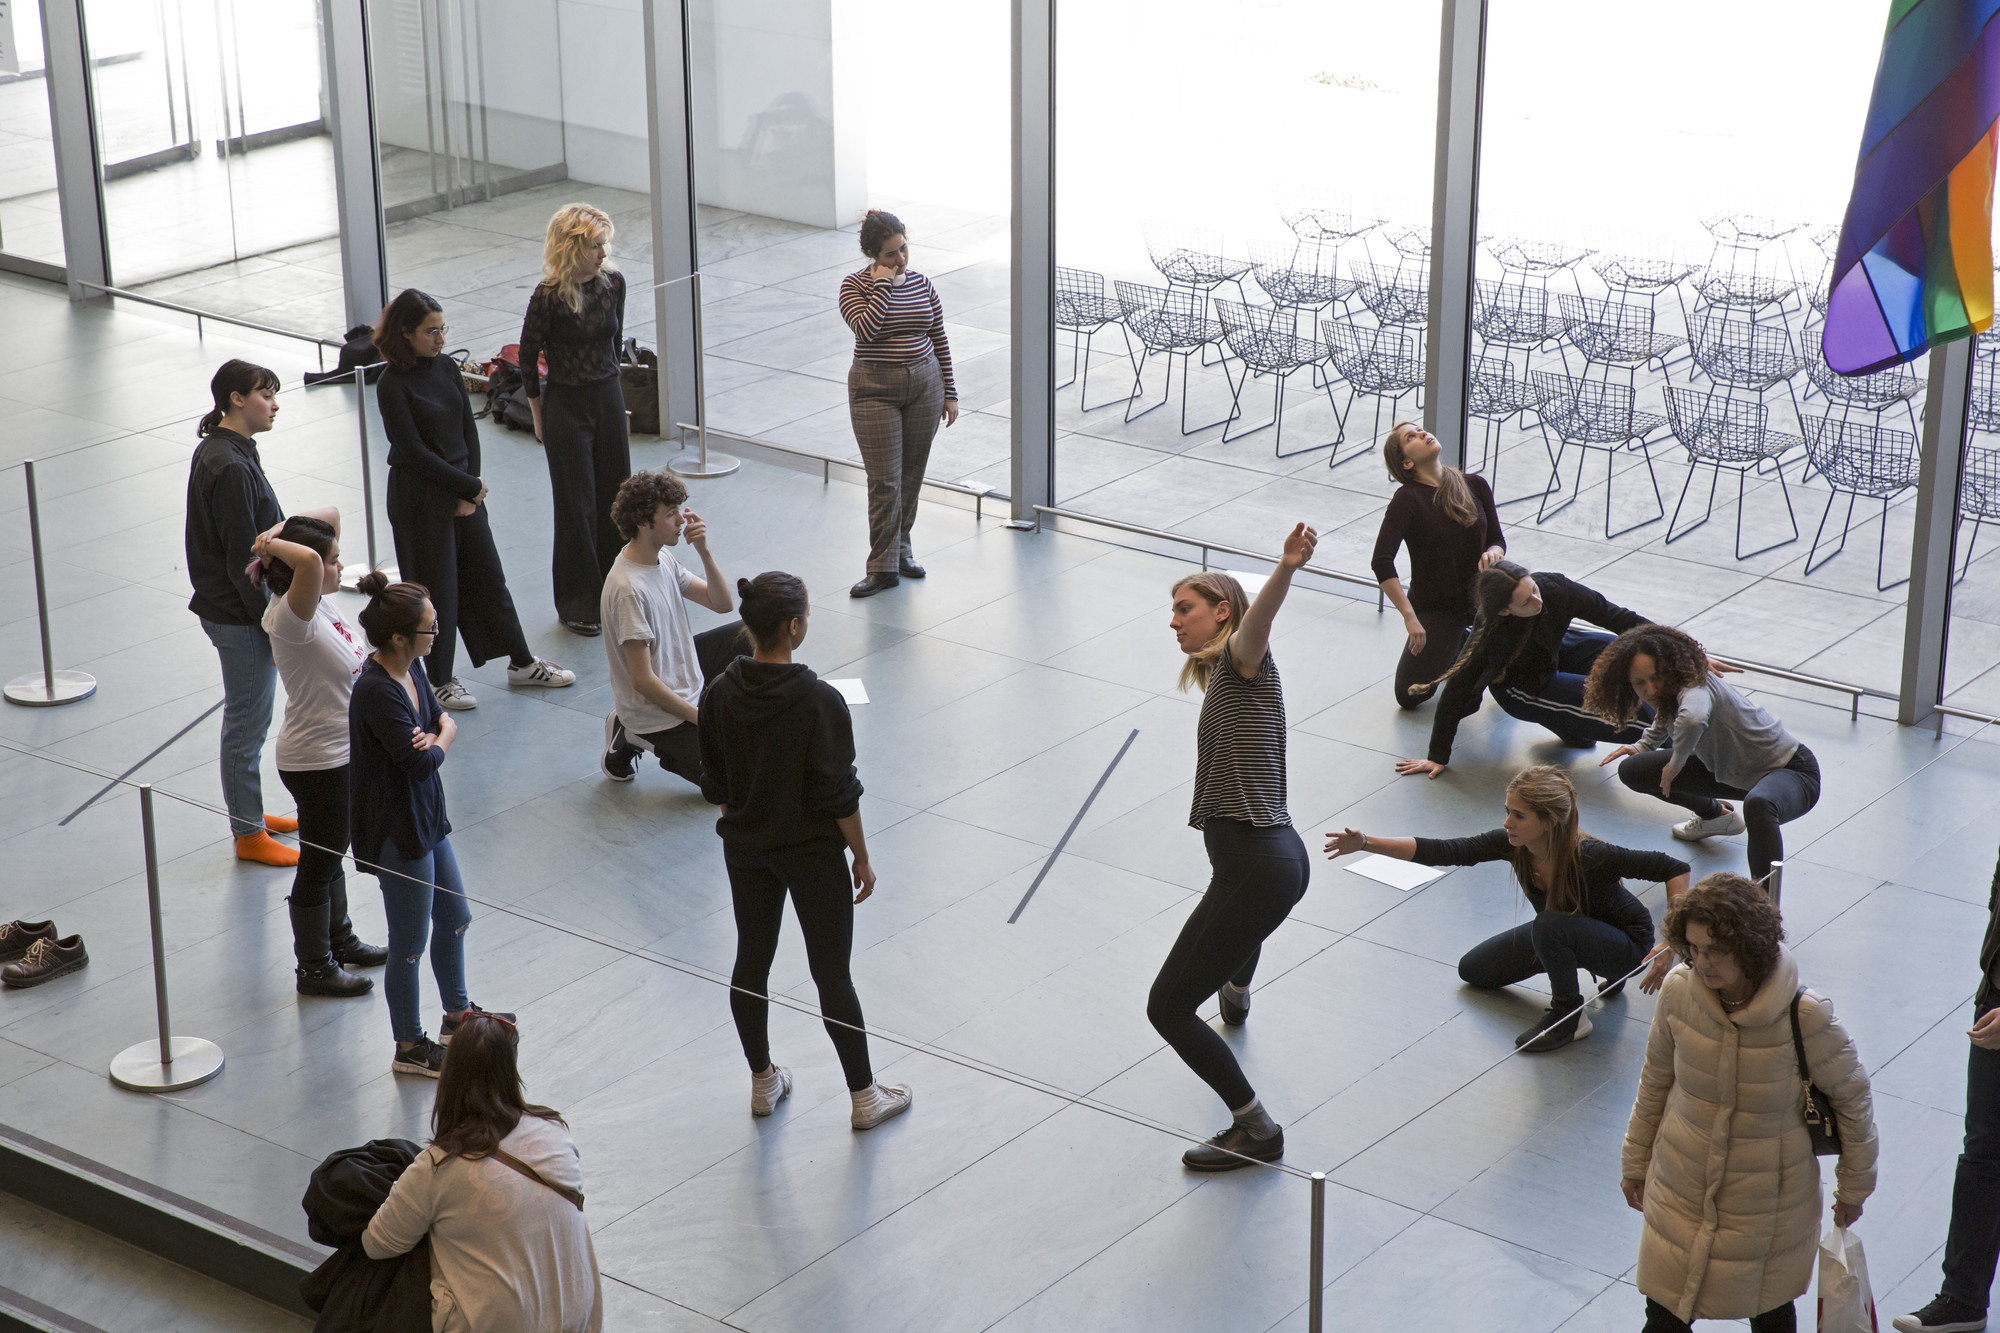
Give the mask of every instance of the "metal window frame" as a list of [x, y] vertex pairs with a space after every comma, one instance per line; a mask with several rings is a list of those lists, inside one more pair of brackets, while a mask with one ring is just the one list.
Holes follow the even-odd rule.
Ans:
[[691, 279], [699, 272], [699, 233], [691, 102], [692, 17], [687, 0], [643, 0], [654, 277], [653, 303], [658, 361], [657, 383], [663, 436], [672, 433], [677, 422], [704, 422], [698, 329], [700, 285]]
[[1014, 526], [1035, 526], [1038, 507], [1055, 504], [1055, 221], [1056, 116], [1055, 112], [1056, 0], [1012, 0], [1011, 47], [1011, 180], [1013, 209], [1010, 224], [1011, 515]]
[[1973, 339], [1963, 338], [1931, 350], [1921, 443], [1897, 718], [1901, 725], [1914, 726], [1937, 720], [1947, 666], [1958, 506], [1970, 400]]
[[41, 0], [46, 77], [65, 256], [64, 275], [70, 300], [101, 299], [92, 288], [110, 284], [109, 245], [99, 164], [101, 157], [95, 114], [95, 98], [82, 0]]
[[324, 44], [328, 127], [334, 146], [336, 206], [343, 271], [343, 290], [348, 326], [373, 325], [388, 301], [388, 277], [378, 125], [375, 109], [368, 19], [365, 0], [320, 0]]
[[1479, 184], [1488, 0], [1442, 0], [1429, 302], [1426, 345], [1424, 426], [1443, 444], [1448, 462], [1463, 468], [1466, 462], [1474, 284], [1477, 262]]

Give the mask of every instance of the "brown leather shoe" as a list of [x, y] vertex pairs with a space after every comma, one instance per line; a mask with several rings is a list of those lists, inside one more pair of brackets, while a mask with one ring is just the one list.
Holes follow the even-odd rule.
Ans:
[[0, 964], [16, 961], [26, 954], [37, 939], [55, 940], [57, 933], [53, 921], [31, 922], [16, 920], [0, 926]]
[[0, 967], [0, 984], [13, 988], [31, 987], [81, 969], [89, 960], [80, 934], [61, 939], [36, 939], [21, 961]]

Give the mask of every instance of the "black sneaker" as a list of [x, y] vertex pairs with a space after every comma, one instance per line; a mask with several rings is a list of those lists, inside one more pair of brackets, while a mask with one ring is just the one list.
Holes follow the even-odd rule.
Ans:
[[1284, 1148], [1282, 1128], [1268, 1138], [1257, 1138], [1241, 1125], [1233, 1124], [1204, 1143], [1186, 1151], [1182, 1159], [1187, 1170], [1206, 1173], [1220, 1173], [1244, 1168], [1258, 1162], [1276, 1162], [1283, 1157]]
[[1600, 988], [1596, 997], [1601, 1001], [1608, 1001], [1616, 998], [1622, 994], [1627, 979], [1622, 977], [1609, 985], [1603, 985], [1603, 978], [1597, 978]]
[[1914, 1313], [1897, 1316], [1891, 1326], [1900, 1333], [1977, 1333], [1987, 1327], [1986, 1312], [1939, 1293], [1929, 1304]]
[[415, 1074], [435, 1079], [440, 1077], [446, 1054], [446, 1047], [427, 1037], [420, 1037], [414, 1046], [405, 1048], [399, 1044], [392, 1062], [392, 1072]]
[[635, 760], [642, 751], [630, 744], [628, 733], [614, 711], [607, 716], [605, 748], [601, 757], [601, 769], [612, 781], [631, 782], [635, 776]]
[[1220, 1015], [1226, 1025], [1241, 1027], [1246, 1022], [1250, 1007], [1250, 995], [1247, 989], [1242, 992], [1242, 1000], [1238, 1002], [1232, 999], [1232, 988], [1226, 983], [1218, 992]]
[[1545, 1053], [1554, 1051], [1588, 1036], [1592, 1027], [1579, 999], [1574, 1008], [1565, 1008], [1553, 1003], [1532, 1027], [1517, 1035], [1515, 1042], [1516, 1048], [1523, 1053]]
[[[448, 1044], [461, 1025], [461, 1017], [448, 1014], [441, 1019], [439, 1038]], [[517, 1016], [513, 1013], [491, 1012], [490, 1016], [501, 1020], [510, 1026], [515, 1025]], [[475, 1004], [468, 1004], [468, 1012], [488, 1013]]]

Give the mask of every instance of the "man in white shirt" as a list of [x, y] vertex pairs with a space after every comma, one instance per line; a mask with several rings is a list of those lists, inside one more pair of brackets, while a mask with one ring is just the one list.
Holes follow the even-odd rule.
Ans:
[[[696, 725], [706, 657], [720, 667], [733, 653], [741, 622], [718, 626], [698, 636], [692, 632], [686, 605], [689, 598], [721, 614], [734, 609], [730, 588], [707, 545], [706, 524], [694, 511], [682, 509], [689, 495], [682, 480], [666, 472], [637, 472], [623, 481], [611, 506], [611, 518], [627, 542], [606, 576], [599, 605], [615, 707], [607, 718], [602, 770], [615, 781], [633, 781], [637, 756], [650, 748], [664, 768], [698, 785], [702, 771]], [[665, 551], [683, 538], [701, 558], [703, 572], [698, 576]]]

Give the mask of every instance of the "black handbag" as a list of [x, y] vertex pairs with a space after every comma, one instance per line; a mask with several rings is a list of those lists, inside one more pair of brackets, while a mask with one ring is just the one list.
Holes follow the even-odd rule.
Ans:
[[620, 372], [621, 390], [630, 419], [632, 433], [657, 435], [661, 434], [656, 353], [639, 345], [636, 339], [627, 339], [620, 351]]
[[1803, 1117], [1815, 1157], [1838, 1156], [1843, 1149], [1833, 1105], [1829, 1096], [1812, 1082], [1804, 1051], [1799, 1019], [1799, 1005], [1805, 989], [1802, 985], [1795, 994], [1790, 1006], [1791, 1029], [1800, 1077], [1805, 1086]]

